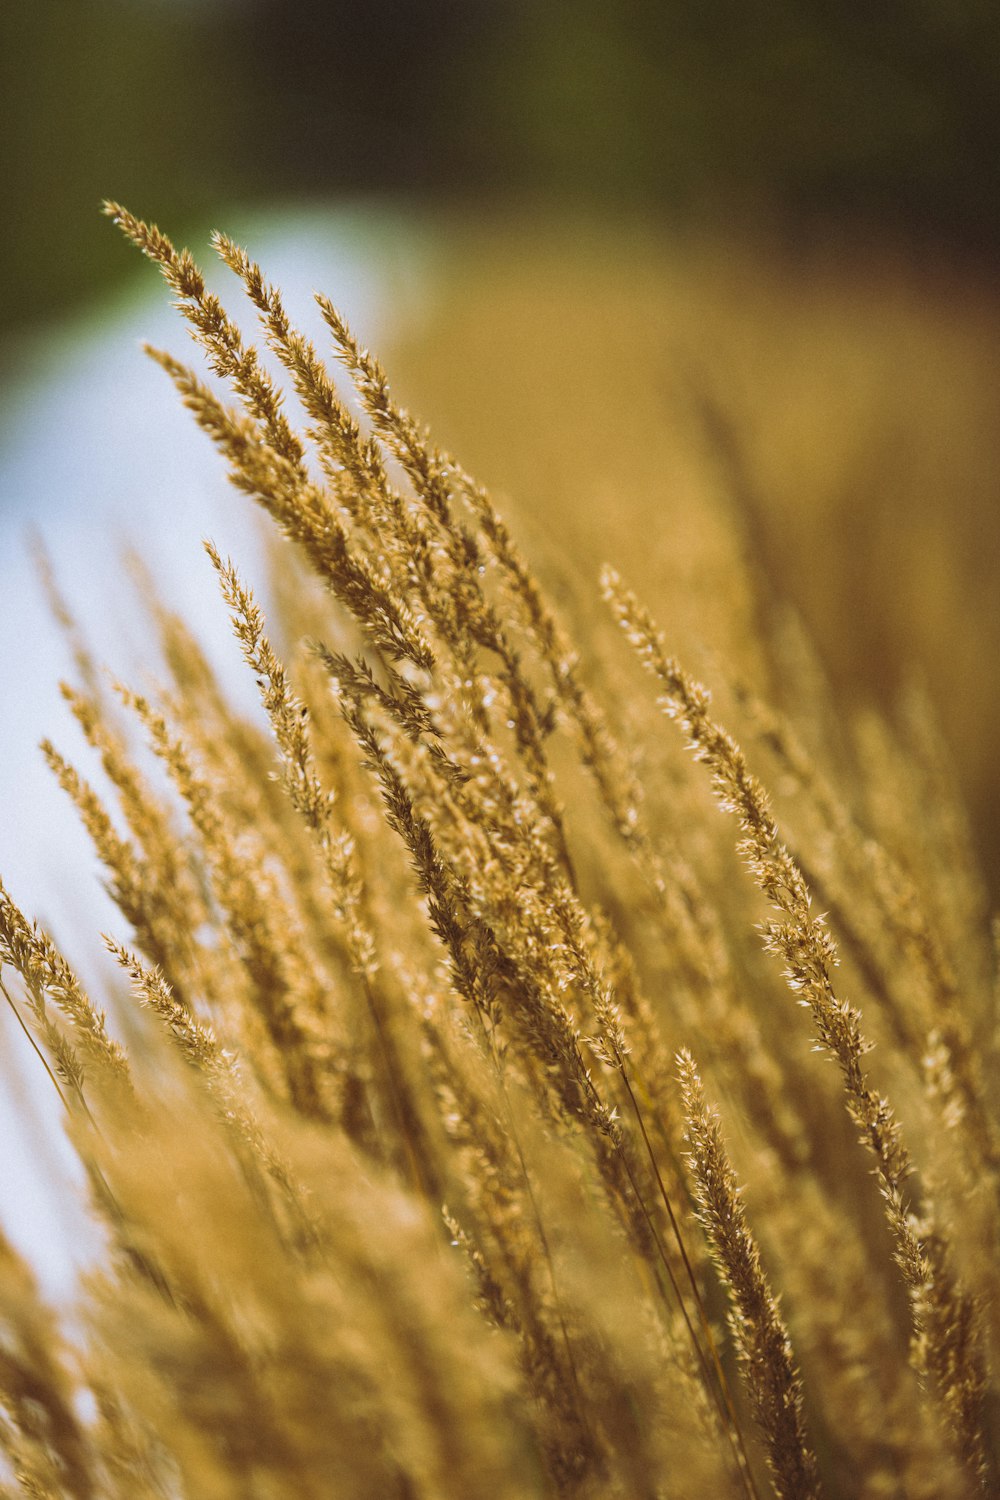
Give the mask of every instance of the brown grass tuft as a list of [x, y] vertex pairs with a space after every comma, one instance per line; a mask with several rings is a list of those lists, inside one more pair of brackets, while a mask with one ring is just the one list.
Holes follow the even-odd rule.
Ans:
[[[853, 758], [815, 731], [837, 712], [800, 645], [804, 722], [765, 704], [750, 660], [732, 661], [733, 709], [775, 772], [792, 814], [784, 832], [736, 740], [711, 716], [708, 692], [670, 656], [648, 613], [608, 570], [603, 591], [724, 809], [736, 818], [747, 885], [697, 775], [667, 740], [621, 641], [571, 596], [567, 625], [489, 496], [395, 399], [383, 370], [325, 298], [319, 299], [344, 393], [249, 255], [220, 234], [213, 243], [258, 312], [263, 338], [307, 416], [303, 434], [290, 425], [281, 390], [187, 254], [115, 204], [107, 211], [159, 268], [217, 384], [165, 352], [150, 351], [276, 534], [273, 577], [255, 591], [211, 543], [206, 548], [261, 705], [256, 719], [237, 715], [194, 638], [155, 596], [155, 559], [145, 559], [165, 685], [110, 697], [64, 607], [82, 684], [63, 690], [104, 777], [102, 793], [51, 743], [42, 750], [88, 830], [124, 928], [104, 940], [123, 978], [100, 1010], [65, 960], [0, 886], [0, 986], [61, 1097], [107, 1248], [66, 1331], [42, 1304], [29, 1271], [5, 1244], [0, 1316], [0, 1487], [36, 1496], [522, 1500], [526, 1497], [951, 1497], [995, 1493], [997, 1120], [981, 1049], [989, 1008], [956, 947], [983, 948], [955, 816], [923, 806], [939, 764], [926, 718], [867, 730]], [[793, 659], [777, 600], [758, 601], [757, 665]], [[796, 1027], [754, 942], [755, 924], [813, 1027]], [[746, 557], [734, 593], [772, 586]]]

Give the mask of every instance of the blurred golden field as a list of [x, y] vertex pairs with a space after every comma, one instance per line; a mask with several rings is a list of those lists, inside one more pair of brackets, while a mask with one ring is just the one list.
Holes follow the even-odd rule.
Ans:
[[985, 273], [953, 259], [834, 231], [795, 243], [750, 230], [676, 233], [645, 223], [524, 221], [485, 214], [471, 224], [456, 216], [438, 236], [444, 259], [426, 321], [392, 359], [403, 395], [478, 476], [496, 490], [538, 552], [590, 584], [603, 562], [614, 561], [652, 602], [677, 650], [736, 661], [758, 638], [732, 569], [733, 548], [750, 554], [774, 600], [795, 607], [816, 642], [844, 709], [887, 708], [912, 679], [929, 687], [970, 808], [978, 848], [995, 896], [1000, 889], [1000, 810], [995, 767], [1000, 718], [1000, 296]]

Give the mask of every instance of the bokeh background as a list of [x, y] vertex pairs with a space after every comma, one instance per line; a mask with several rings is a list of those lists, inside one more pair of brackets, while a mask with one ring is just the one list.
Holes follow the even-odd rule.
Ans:
[[307, 322], [310, 285], [326, 289], [383, 355], [402, 397], [502, 497], [530, 551], [552, 575], [575, 574], [585, 599], [602, 560], [612, 560], [645, 595], [685, 658], [710, 678], [740, 659], [740, 614], [728, 607], [735, 553], [751, 550], [769, 590], [797, 609], [818, 643], [846, 715], [891, 706], [913, 677], [925, 681], [942, 720], [994, 901], [1000, 889], [1000, 802], [995, 785], [1000, 713], [1000, 9], [989, 0], [531, 0], [9, 0], [0, 7], [0, 135], [6, 208], [0, 246], [0, 612], [6, 646], [0, 674], [0, 868], [16, 896], [63, 932], [103, 914], [90, 860], [68, 810], [55, 811], [33, 745], [42, 732], [68, 735], [54, 683], [65, 662], [47, 625], [25, 538], [33, 528], [52, 554], [63, 588], [117, 669], [144, 653], [119, 554], [124, 541], [139, 546], [171, 603], [202, 620], [213, 591], [197, 545], [206, 530], [243, 560], [254, 544], [209, 452], [135, 348], [141, 336], [186, 348], [158, 280], [96, 211], [110, 195], [207, 255], [207, 230], [218, 225], [247, 242]]
[[7, 0], [0, 23], [6, 202], [0, 281], [4, 324], [24, 324], [86, 298], [120, 270], [92, 208], [108, 191], [178, 227], [212, 217], [230, 203], [352, 193], [405, 195], [426, 207], [460, 199], [518, 204], [531, 197], [551, 210], [574, 199], [604, 214], [617, 210], [661, 216], [765, 214], [797, 236], [804, 223], [847, 219], [994, 255], [1000, 242], [996, 180], [1000, 158], [1000, 23], [991, 0], [886, 0], [877, 6], [846, 0], [623, 0], [423, 0], [80, 0]]

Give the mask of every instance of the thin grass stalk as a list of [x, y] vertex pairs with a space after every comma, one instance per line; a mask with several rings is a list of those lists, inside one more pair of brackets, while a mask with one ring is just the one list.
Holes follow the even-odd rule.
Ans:
[[820, 1492], [816, 1459], [806, 1439], [802, 1417], [802, 1384], [795, 1366], [789, 1336], [762, 1268], [759, 1252], [749, 1228], [736, 1177], [728, 1158], [716, 1115], [708, 1110], [691, 1055], [685, 1051], [677, 1059], [687, 1112], [692, 1168], [706, 1228], [725, 1282], [736, 1307], [730, 1320], [744, 1365], [753, 1412], [766, 1442], [768, 1463], [779, 1500], [818, 1500]]

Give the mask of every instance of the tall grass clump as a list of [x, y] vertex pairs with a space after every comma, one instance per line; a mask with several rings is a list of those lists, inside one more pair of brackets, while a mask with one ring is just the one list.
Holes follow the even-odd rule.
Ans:
[[[49, 938], [0, 886], [0, 981], [60, 1099], [106, 1245], [69, 1320], [45, 1306], [28, 1264], [0, 1241], [0, 1394], [4, 1495], [95, 1497], [427, 1497], [953, 1497], [997, 1494], [998, 1166], [995, 961], [961, 827], [926, 704], [851, 734], [830, 703], [819, 667], [770, 599], [747, 657], [718, 667], [718, 703], [669, 652], [651, 615], [610, 568], [599, 592], [566, 599], [566, 626], [488, 494], [395, 400], [381, 366], [320, 296], [343, 391], [252, 260], [223, 235], [213, 243], [257, 311], [267, 358], [244, 339], [189, 255], [115, 204], [107, 212], [165, 277], [216, 382], [166, 352], [149, 350], [227, 463], [231, 480], [274, 524], [268, 615], [236, 563], [206, 544], [238, 647], [260, 693], [259, 716], [238, 715], [186, 626], [154, 597], [165, 683], [157, 693], [107, 685], [82, 647], [66, 697], [100, 768], [100, 789], [51, 743], [42, 750], [89, 832], [123, 925], [104, 942], [122, 972], [108, 1021]], [[760, 585], [750, 556], [733, 590]], [[302, 432], [285, 414], [290, 393], [305, 414]]]

